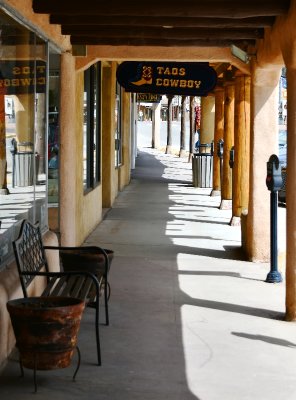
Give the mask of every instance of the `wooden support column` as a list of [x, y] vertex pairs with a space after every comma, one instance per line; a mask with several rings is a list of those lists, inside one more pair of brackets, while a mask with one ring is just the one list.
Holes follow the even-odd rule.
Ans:
[[6, 145], [6, 138], [5, 115], [5, 89], [2, 88], [0, 92], [0, 193], [1, 195], [5, 195], [9, 193], [7, 186], [7, 168]]
[[186, 131], [186, 96], [182, 96], [181, 107], [181, 123], [180, 142], [180, 148], [179, 157], [184, 157], [186, 153], [185, 145]]
[[202, 97], [201, 100], [201, 114], [200, 137], [200, 143], [210, 143], [212, 142], [214, 138], [215, 124], [215, 96], [213, 95], [209, 95], [206, 97]]
[[230, 225], [240, 225], [240, 221], [242, 213], [246, 213], [248, 209], [249, 189], [249, 178], [250, 156], [250, 88], [251, 78], [238, 71], [235, 77], [235, 128], [234, 143], [235, 151], [233, 173], [233, 191], [232, 214]]
[[[116, 69], [116, 62], [109, 63], [105, 62], [102, 67], [102, 143], [102, 158], [104, 161], [102, 164], [102, 206], [105, 208], [110, 208], [117, 194], [117, 187], [118, 183], [114, 178], [115, 154], [115, 144], [113, 132], [115, 132], [115, 120], [114, 116], [115, 104], [116, 99], [114, 94], [116, 90], [116, 82], [114, 77]], [[136, 104], [135, 107], [134, 115], [137, 115], [136, 108]], [[136, 152], [136, 145], [135, 150]]]
[[168, 100], [167, 119], [167, 139], [166, 154], [172, 154], [172, 104], [173, 96], [168, 96]]
[[210, 196], [220, 196], [221, 192], [220, 169], [220, 159], [217, 154], [217, 145], [220, 139], [223, 139], [224, 133], [224, 88], [219, 86], [214, 90], [215, 94], [215, 122], [214, 145], [213, 168], [213, 189]]
[[153, 103], [152, 108], [152, 148], [156, 148], [156, 149], [160, 147], [160, 116], [161, 104], [160, 102], [158, 103]]
[[191, 162], [192, 160], [193, 153], [195, 149], [195, 100], [194, 96], [191, 96], [190, 99], [190, 126], [189, 145], [189, 151], [188, 162]]
[[234, 81], [230, 81], [225, 83], [225, 91], [224, 114], [224, 136], [223, 159], [223, 181], [221, 189], [221, 202], [220, 209], [232, 209], [232, 170], [229, 165], [230, 151], [234, 143], [234, 116], [235, 94], [235, 88]]
[[61, 239], [61, 245], [66, 246], [76, 246], [76, 204], [77, 200], [76, 196], [77, 192], [76, 183], [77, 146], [75, 130], [76, 113], [75, 92], [76, 77], [75, 68], [75, 58], [69, 53], [63, 53], [61, 56], [61, 91], [60, 95], [61, 101], [60, 126], [60, 205], [60, 211], [61, 217], [60, 221]]
[[265, 185], [267, 169], [266, 164], [271, 154], [276, 154], [278, 150], [278, 84], [280, 76], [281, 67], [274, 66], [274, 69], [269, 68], [265, 69], [259, 68], [254, 60], [252, 67], [252, 75], [251, 120], [250, 161], [250, 180], [248, 214], [241, 216], [242, 230], [242, 245], [245, 253], [250, 261], [255, 261], [266, 262], [270, 260], [270, 193]]
[[286, 200], [287, 215], [286, 216], [286, 300], [286, 319], [296, 321], [296, 238], [296, 203], [295, 199], [296, 187], [296, 181], [295, 177], [296, 171], [296, 121], [295, 117], [296, 113], [296, 68], [291, 68], [287, 67], [287, 80], [288, 84], [287, 89], [287, 129], [288, 133], [287, 138], [287, 147], [288, 151], [287, 156], [287, 163]]

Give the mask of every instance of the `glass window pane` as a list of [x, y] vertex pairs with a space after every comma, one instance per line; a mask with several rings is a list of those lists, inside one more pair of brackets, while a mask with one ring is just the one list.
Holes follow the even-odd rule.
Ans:
[[83, 175], [84, 189], [90, 190], [96, 186], [100, 179], [100, 111], [101, 105], [100, 101], [101, 95], [100, 90], [101, 64], [97, 63], [84, 72], [84, 119], [83, 142]]
[[0, 57], [0, 141], [6, 145], [0, 147], [0, 219], [1, 223], [0, 238], [0, 261], [2, 265], [12, 256], [11, 241], [15, 238], [20, 220], [27, 218], [33, 222], [39, 221], [41, 228], [47, 226], [46, 176], [47, 164], [47, 143], [46, 126], [47, 92], [46, 88], [47, 76], [47, 44], [32, 32], [22, 26], [0, 10], [0, 26], [1, 34]]
[[49, 84], [49, 96], [48, 119], [48, 204], [57, 204], [59, 201], [59, 109], [60, 87], [60, 55], [50, 51], [49, 58], [49, 76], [48, 80]]

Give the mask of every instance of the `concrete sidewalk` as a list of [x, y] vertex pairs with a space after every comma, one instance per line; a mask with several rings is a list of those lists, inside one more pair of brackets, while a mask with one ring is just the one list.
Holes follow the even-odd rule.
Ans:
[[[149, 149], [141, 149], [131, 184], [119, 195], [113, 207], [85, 243], [115, 249], [115, 255], [110, 274], [112, 290], [110, 302], [110, 326], [103, 326], [103, 311], [101, 328], [102, 366], [96, 367], [93, 309], [86, 310], [80, 332], [79, 343], [82, 355], [82, 362], [75, 384], [70, 380], [75, 366], [62, 370], [38, 372], [38, 391], [34, 399], [74, 400], [78, 399], [115, 400], [295, 400], [296, 393], [296, 324], [284, 322], [285, 284], [268, 284], [264, 282], [269, 269], [269, 264], [255, 264], [244, 261], [240, 249], [240, 228], [228, 226], [232, 211], [219, 210], [220, 198], [209, 196], [210, 189], [193, 188], [191, 184], [191, 166], [186, 160]], [[0, 400], [23, 400], [32, 399], [33, 384], [32, 371], [26, 370], [25, 378], [20, 380], [18, 363], [13, 355], [0, 379]]]

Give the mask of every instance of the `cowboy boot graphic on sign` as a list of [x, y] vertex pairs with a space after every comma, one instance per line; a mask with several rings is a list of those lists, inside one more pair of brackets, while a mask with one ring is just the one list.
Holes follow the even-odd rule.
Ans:
[[134, 85], [140, 86], [143, 85], [147, 84], [151, 85], [152, 83], [152, 72], [153, 70], [151, 66], [145, 66], [141, 67], [141, 65], [137, 68], [139, 68], [139, 74], [136, 79], [138, 78], [138, 80], [130, 82]]

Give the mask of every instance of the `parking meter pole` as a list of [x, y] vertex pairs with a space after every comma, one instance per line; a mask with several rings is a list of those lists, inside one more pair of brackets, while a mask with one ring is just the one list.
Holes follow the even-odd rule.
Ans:
[[11, 141], [11, 145], [10, 150], [12, 157], [12, 186], [14, 189], [15, 185], [15, 155], [17, 152], [17, 143], [15, 139], [13, 138]]
[[217, 148], [217, 156], [219, 157], [220, 165], [220, 187], [222, 190], [223, 176], [223, 159], [224, 143], [223, 139], [221, 139], [218, 141]]
[[277, 216], [278, 200], [278, 196], [277, 192], [271, 192], [270, 195], [270, 267], [270, 271], [267, 276], [266, 282], [273, 283], [277, 283], [282, 282], [282, 276], [278, 269], [278, 255], [277, 232]]
[[279, 283], [283, 281], [282, 276], [278, 269], [278, 256], [277, 233], [277, 219], [278, 197], [278, 191], [282, 186], [282, 182], [281, 169], [279, 165], [279, 160], [276, 155], [272, 155], [267, 163], [267, 171], [266, 184], [271, 193], [270, 194], [270, 271], [266, 278], [266, 282], [271, 283]]

